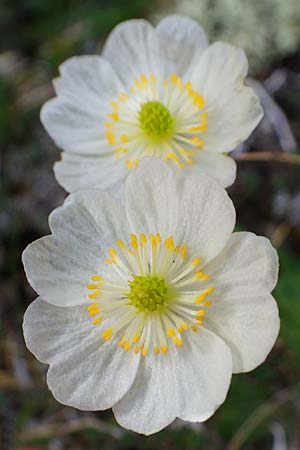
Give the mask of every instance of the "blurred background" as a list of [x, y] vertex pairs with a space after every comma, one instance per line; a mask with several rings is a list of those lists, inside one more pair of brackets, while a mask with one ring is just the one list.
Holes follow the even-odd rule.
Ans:
[[[0, 263], [1, 267], [0, 310], [1, 325], [0, 330], [0, 450], [135, 450], [166, 449], [213, 450], [225, 449], [300, 450], [300, 140], [300, 6], [298, 0], [200, 0], [147, 1], [142, 0], [0, 0], [0, 135], [1, 157]], [[53, 95], [51, 79], [58, 75], [58, 65], [72, 55], [99, 52], [107, 34], [118, 22], [135, 17], [144, 17], [155, 23], [167, 13], [189, 14], [204, 26], [211, 40], [222, 39], [245, 48], [250, 60], [250, 82], [256, 88], [265, 110], [265, 118], [249, 140], [232, 154], [238, 162], [238, 178], [230, 192], [237, 209], [238, 229], [245, 229], [267, 236], [278, 249], [281, 261], [280, 280], [275, 292], [282, 320], [281, 334], [273, 351], [265, 364], [249, 374], [234, 376], [227, 401], [206, 424], [185, 424], [178, 420], [165, 430], [151, 437], [145, 437], [123, 430], [117, 425], [111, 412], [88, 413], [62, 406], [53, 399], [46, 386], [45, 379], [46, 367], [39, 363], [25, 348], [21, 327], [23, 312], [36, 295], [27, 283], [20, 262], [21, 252], [28, 243], [48, 233], [47, 216], [52, 209], [61, 204], [66, 194], [54, 179], [52, 168], [54, 161], [59, 160], [59, 152], [40, 124], [39, 111], [42, 104]]]

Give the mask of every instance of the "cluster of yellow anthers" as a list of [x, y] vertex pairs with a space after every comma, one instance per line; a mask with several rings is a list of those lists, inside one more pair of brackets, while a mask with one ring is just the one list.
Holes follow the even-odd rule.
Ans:
[[172, 236], [162, 240], [160, 234], [156, 233], [148, 237], [143, 233], [138, 237], [132, 233], [129, 247], [121, 240], [116, 241], [120, 251], [109, 249], [109, 258], [105, 260], [116, 272], [119, 276], [118, 281], [109, 280], [97, 275], [91, 277], [92, 284], [86, 286], [92, 292], [88, 295], [89, 299], [95, 301], [86, 309], [93, 318], [93, 324], [97, 325], [108, 318], [111, 326], [103, 331], [102, 336], [104, 340], [109, 340], [114, 333], [120, 332], [119, 346], [128, 351], [135, 344], [135, 353], [141, 352], [144, 357], [151, 348], [155, 354], [168, 352], [168, 337], [175, 345], [182, 346], [182, 333], [190, 329], [195, 332], [202, 325], [206, 307], [210, 306], [211, 301], [206, 298], [215, 288], [205, 285], [197, 290], [185, 289], [197, 281], [206, 282], [210, 277], [198, 268], [201, 262], [199, 258], [189, 259], [185, 245], [175, 245]]
[[134, 85], [128, 93], [123, 92], [111, 103], [112, 113], [107, 115], [109, 121], [105, 122], [107, 143], [114, 148], [117, 159], [130, 154], [130, 159], [125, 159], [128, 169], [135, 167], [142, 156], [155, 156], [160, 157], [164, 160], [170, 160], [180, 168], [193, 163], [194, 151], [202, 148], [204, 144], [201, 135], [207, 131], [207, 123], [208, 113], [203, 111], [205, 104], [203, 97], [194, 90], [190, 81], [183, 83], [180, 77], [172, 73], [169, 78], [159, 81], [153, 74], [148, 77], [143, 73], [139, 78], [134, 80]]

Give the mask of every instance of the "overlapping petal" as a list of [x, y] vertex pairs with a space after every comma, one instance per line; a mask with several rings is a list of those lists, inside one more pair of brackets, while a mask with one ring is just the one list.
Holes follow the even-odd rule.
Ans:
[[57, 97], [45, 103], [41, 111], [41, 120], [46, 129], [58, 146], [69, 152], [85, 155], [100, 155], [111, 151], [106, 142], [104, 124], [105, 116], [109, 111], [110, 102], [122, 89], [122, 84], [109, 63], [102, 56], [88, 56], [75, 57], [68, 60], [60, 66], [61, 77], [55, 80], [54, 84]]
[[208, 41], [205, 33], [201, 26], [194, 20], [184, 16], [176, 15], [170, 15], [163, 19], [157, 26], [156, 30], [164, 46], [166, 57], [176, 64], [176, 70], [179, 76], [187, 77], [189, 72], [197, 62], [204, 49], [208, 47]]
[[246, 56], [242, 49], [233, 46], [222, 42], [216, 42], [208, 47], [202, 54], [193, 70], [191, 80], [196, 89], [203, 95], [206, 103], [206, 110], [208, 113], [208, 129], [205, 135], [205, 144], [203, 149], [212, 152], [224, 152], [231, 151], [247, 138], [262, 118], [263, 112], [258, 98], [252, 88], [245, 86], [245, 79], [248, 69], [248, 64]]
[[126, 206], [127, 216], [133, 230], [149, 234], [158, 231], [165, 237], [171, 235], [200, 255], [204, 265], [210, 261], [222, 250], [230, 236], [235, 223], [235, 210], [225, 190], [207, 175], [191, 173], [188, 177], [178, 180], [173, 175], [173, 171], [157, 158], [145, 158], [140, 164], [138, 169], [127, 179], [126, 188]]
[[170, 349], [169, 354], [161, 358], [150, 356], [141, 361], [140, 367], [134, 384], [124, 398], [114, 406], [113, 410], [117, 420], [124, 427], [143, 434], [151, 434], [160, 430], [169, 424], [177, 417], [191, 421], [203, 421], [210, 417], [221, 403], [225, 400], [231, 377], [232, 369], [231, 352], [223, 341], [208, 330], [203, 329], [197, 333], [192, 333], [187, 339], [185, 347]]
[[80, 306], [63, 308], [51, 305], [38, 298], [29, 306], [24, 319], [24, 334], [27, 347], [41, 360], [51, 364], [47, 378], [49, 387], [56, 399], [62, 403], [86, 410], [96, 410], [109, 408], [122, 398], [134, 381], [139, 365], [140, 354], [133, 357], [116, 346], [115, 339], [105, 343], [99, 339], [99, 328], [92, 327], [88, 320], [88, 316], [85, 308]]
[[87, 295], [86, 287], [91, 276], [100, 272], [104, 274], [107, 270], [104, 261], [106, 249], [116, 242], [116, 237], [128, 239], [127, 224], [125, 218], [120, 224], [120, 209], [110, 195], [96, 191], [84, 191], [68, 197], [63, 206], [55, 210], [49, 217], [49, 224], [53, 234], [42, 238], [29, 245], [23, 253], [23, 261], [27, 277], [31, 285], [44, 300], [52, 304], [60, 306], [80, 305], [86, 303]]
[[279, 331], [279, 318], [277, 305], [270, 293], [276, 284], [278, 275], [278, 257], [275, 250], [266, 238], [257, 236], [252, 233], [241, 232], [234, 233], [221, 253], [205, 269], [213, 277], [215, 290], [211, 297], [213, 305], [209, 308], [205, 324], [210, 329], [222, 337], [232, 351], [234, 372], [244, 372], [252, 370], [264, 361], [273, 346]]

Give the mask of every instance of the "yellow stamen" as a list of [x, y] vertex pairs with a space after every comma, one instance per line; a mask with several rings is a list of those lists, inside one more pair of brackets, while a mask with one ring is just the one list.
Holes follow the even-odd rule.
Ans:
[[111, 339], [113, 332], [112, 328], [109, 328], [105, 330], [102, 334], [102, 336], [104, 340], [108, 340]]
[[96, 325], [102, 322], [104, 320], [102, 319], [104, 318], [100, 317], [96, 319], [95, 319], [92, 321], [93, 325]]

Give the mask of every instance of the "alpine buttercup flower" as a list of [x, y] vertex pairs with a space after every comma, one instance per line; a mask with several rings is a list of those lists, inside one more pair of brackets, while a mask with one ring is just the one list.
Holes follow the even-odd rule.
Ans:
[[32, 303], [25, 314], [24, 333], [27, 346], [39, 360], [49, 364], [48, 385], [56, 399], [62, 403], [86, 410], [100, 410], [112, 407], [117, 420], [124, 427], [146, 434], [157, 432], [178, 417], [190, 421], [205, 421], [225, 399], [232, 373], [250, 371], [264, 361], [278, 335], [279, 323], [277, 306], [270, 293], [276, 284], [278, 268], [277, 254], [267, 239], [247, 232], [232, 233], [235, 220], [234, 208], [225, 190], [208, 175], [195, 173], [185, 178], [174, 177], [171, 169], [157, 158], [145, 158], [127, 179], [125, 190], [125, 210], [119, 207], [111, 196], [93, 189], [70, 195], [62, 206], [52, 213], [49, 220], [52, 235], [44, 237], [28, 246], [23, 255], [24, 266], [30, 283], [41, 297]]
[[205, 33], [195, 21], [181, 16], [168, 16], [155, 28], [143, 20], [133, 20], [122, 23], [113, 30], [106, 41], [102, 55], [73, 57], [60, 65], [60, 77], [54, 80], [54, 88], [57, 96], [46, 103], [41, 112], [41, 119], [46, 129], [59, 147], [63, 148], [62, 159], [54, 168], [57, 180], [71, 193], [85, 188], [99, 188], [112, 191], [116, 196], [122, 191], [127, 174], [145, 156], [156, 156], [172, 166], [181, 176], [194, 171], [208, 172], [216, 178], [226, 187], [234, 182], [236, 171], [235, 161], [222, 153], [231, 151], [251, 133], [262, 117], [262, 110], [258, 98], [252, 88], [245, 86], [248, 64], [244, 51], [229, 44], [217, 42], [209, 46]]

